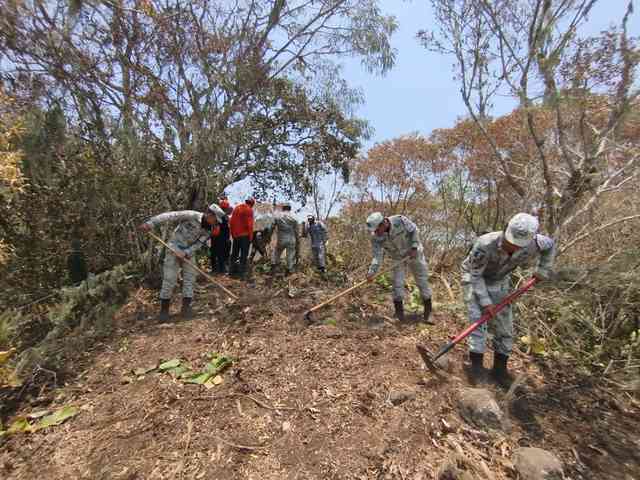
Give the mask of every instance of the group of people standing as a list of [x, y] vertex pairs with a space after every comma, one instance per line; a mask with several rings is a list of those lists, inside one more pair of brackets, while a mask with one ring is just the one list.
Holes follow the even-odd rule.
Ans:
[[[294, 269], [299, 256], [300, 230], [298, 221], [292, 213], [290, 203], [280, 204], [279, 210], [271, 214], [264, 214], [258, 222], [254, 210], [255, 202], [254, 198], [247, 198], [244, 203], [232, 208], [227, 199], [223, 198], [219, 200], [217, 205], [224, 213], [219, 222], [211, 228], [210, 255], [212, 272], [220, 274], [227, 273], [244, 277], [247, 273], [248, 263], [253, 262], [258, 253], [265, 259], [268, 255], [267, 250], [274, 232], [276, 233], [276, 244], [271, 257], [272, 272], [277, 271], [283, 252], [286, 256], [285, 272], [289, 275]], [[303, 236], [309, 235], [313, 257], [313, 262], [321, 272], [325, 272], [325, 245], [327, 238], [327, 230], [323, 223], [316, 220], [312, 215], [303, 226]]]
[[[173, 222], [177, 224], [168, 244], [172, 252], [165, 255], [163, 267], [163, 281], [160, 293], [161, 308], [158, 319], [162, 322], [169, 320], [170, 300], [181, 268], [183, 281], [181, 316], [190, 317], [196, 271], [191, 261], [197, 251], [209, 243], [211, 268], [213, 273], [236, 275], [245, 278], [249, 261], [258, 253], [267, 258], [267, 247], [271, 241], [272, 234], [276, 232], [276, 242], [271, 259], [271, 273], [278, 270], [282, 254], [286, 253], [285, 274], [293, 272], [299, 255], [300, 229], [289, 203], [281, 204], [278, 211], [265, 216], [265, 221], [256, 223], [254, 212], [255, 200], [250, 197], [233, 209], [226, 198], [222, 198], [202, 212], [190, 210], [167, 212], [154, 216], [139, 226], [140, 230], [147, 231], [162, 223]], [[323, 224], [310, 215], [303, 227], [303, 235], [310, 238], [314, 264], [321, 272], [325, 273], [325, 245], [327, 238], [327, 230]]]
[[[225, 271], [231, 248], [229, 272], [245, 275], [251, 245], [263, 256], [267, 256], [265, 248], [274, 230], [278, 234], [271, 261], [272, 271], [277, 269], [282, 253], [286, 251], [286, 272], [293, 272], [299, 246], [299, 224], [291, 212], [291, 204], [283, 204], [265, 228], [254, 231], [255, 222], [253, 209], [255, 201], [250, 197], [232, 210], [226, 198], [210, 205], [205, 212], [188, 211], [168, 212], [156, 216], [141, 225], [139, 229], [147, 231], [159, 223], [172, 221], [179, 222], [169, 243], [173, 253], [165, 256], [162, 288], [160, 292], [161, 307], [160, 320], [167, 321], [170, 300], [180, 265], [183, 271], [183, 315], [189, 315], [196, 269], [182, 260], [191, 258], [199, 248], [210, 240], [212, 270], [221, 273]], [[504, 230], [487, 233], [478, 237], [462, 263], [463, 298], [468, 309], [469, 322], [476, 322], [483, 314], [492, 313], [495, 330], [493, 339], [494, 359], [491, 375], [502, 385], [510, 385], [511, 379], [506, 366], [513, 346], [513, 317], [511, 305], [498, 312], [496, 306], [508, 295], [511, 288], [511, 274], [516, 268], [529, 265], [534, 259], [538, 259], [534, 274], [540, 281], [549, 279], [555, 255], [554, 240], [539, 233], [538, 217], [525, 213], [519, 213], [510, 220]], [[379, 212], [374, 212], [366, 219], [373, 255], [367, 278], [371, 281], [376, 277], [386, 252], [395, 263], [393, 271], [393, 300], [396, 317], [401, 321], [405, 320], [403, 301], [405, 294], [405, 267], [413, 273], [424, 307], [422, 321], [432, 325], [432, 292], [429, 286], [428, 266], [417, 226], [404, 215], [385, 216]], [[486, 347], [487, 325], [485, 324], [469, 336], [470, 383], [482, 383], [484, 376], [483, 359]], [[325, 271], [325, 245], [327, 238], [327, 228], [314, 218], [309, 217], [303, 227], [303, 235], [309, 236], [314, 263], [321, 272]]]

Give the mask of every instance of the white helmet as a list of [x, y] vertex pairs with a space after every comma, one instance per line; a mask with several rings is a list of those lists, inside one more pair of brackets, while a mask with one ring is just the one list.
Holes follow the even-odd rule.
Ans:
[[366, 221], [367, 229], [372, 233], [377, 229], [379, 225], [383, 222], [384, 218], [383, 214], [380, 212], [375, 212], [371, 214], [370, 214], [367, 219]]
[[527, 213], [518, 213], [510, 220], [505, 231], [505, 237], [508, 242], [519, 247], [525, 247], [534, 239], [539, 227], [539, 223], [537, 218]]

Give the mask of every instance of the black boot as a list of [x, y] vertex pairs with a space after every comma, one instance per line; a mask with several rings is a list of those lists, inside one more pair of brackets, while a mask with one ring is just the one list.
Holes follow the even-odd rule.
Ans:
[[184, 319], [188, 319], [192, 318], [193, 314], [193, 312], [191, 306], [192, 299], [185, 296], [182, 300], [182, 304], [181, 315]]
[[168, 321], [169, 319], [169, 315], [170, 299], [161, 299], [161, 309], [159, 314], [157, 318], [160, 323], [163, 323]]
[[507, 364], [509, 356], [504, 354], [494, 353], [494, 359], [493, 368], [491, 372], [491, 376], [496, 382], [500, 386], [505, 389], [509, 389], [514, 380], [512, 376], [507, 369]]
[[432, 310], [432, 300], [433, 299], [429, 298], [427, 299], [423, 299], [424, 308], [423, 317], [423, 322], [427, 324], [434, 325], [434, 321], [430, 319], [431, 314]]
[[395, 314], [396, 318], [401, 322], [404, 322], [405, 320], [403, 304], [403, 300], [394, 300], [394, 304]]
[[473, 386], [477, 386], [481, 385], [487, 381], [486, 372], [483, 365], [483, 354], [474, 352], [469, 352], [469, 357], [471, 364], [467, 372], [468, 382]]

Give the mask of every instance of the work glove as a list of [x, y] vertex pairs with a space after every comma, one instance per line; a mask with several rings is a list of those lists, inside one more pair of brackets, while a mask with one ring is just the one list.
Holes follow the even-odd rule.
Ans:
[[492, 318], [493, 317], [496, 315], [497, 305], [493, 304], [492, 304], [485, 306], [482, 310], [482, 314], [485, 315], [490, 314]]

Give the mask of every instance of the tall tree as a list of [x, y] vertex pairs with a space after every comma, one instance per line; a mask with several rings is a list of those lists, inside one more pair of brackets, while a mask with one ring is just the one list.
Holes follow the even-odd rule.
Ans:
[[[461, 93], [471, 118], [489, 146], [494, 169], [517, 195], [520, 208], [527, 208], [536, 203], [544, 204], [547, 231], [559, 237], [594, 206], [602, 195], [624, 186], [637, 176], [639, 158], [634, 146], [620, 141], [618, 134], [640, 94], [635, 78], [640, 57], [636, 44], [627, 31], [632, 9], [630, 1], [619, 30], [613, 29], [594, 38], [583, 38], [578, 34], [598, 0], [431, 0], [438, 24], [438, 32], [420, 32], [418, 36], [427, 48], [454, 56]], [[526, 127], [525, 156], [518, 160], [499, 147], [498, 132], [489, 130], [491, 98], [498, 92], [511, 94], [517, 101], [519, 121]], [[525, 176], [522, 163], [535, 166]], [[551, 132], [547, 128], [546, 121], [551, 122]]]
[[[259, 184], [282, 185], [284, 172], [290, 190], [306, 184], [300, 181], [301, 146], [319, 138], [337, 146], [358, 145], [341, 127], [349, 119], [307, 88], [308, 82], [324, 71], [332, 58], [342, 55], [359, 56], [367, 68], [381, 73], [391, 68], [395, 56], [388, 39], [396, 27], [395, 20], [382, 14], [375, 0], [240, 0], [233, 2], [199, 0], [184, 3], [171, 0], [111, 0], [100, 2], [72, 2], [56, 0], [49, 2], [5, 2], [0, 11], [0, 46], [6, 59], [3, 77], [9, 84], [36, 77], [49, 95], [61, 101], [71, 117], [107, 138], [115, 126], [125, 133], [122, 139], [144, 135], [155, 138], [167, 161], [180, 164], [180, 183], [220, 192], [227, 184], [251, 175]], [[323, 137], [319, 131], [326, 124], [338, 132]]]

